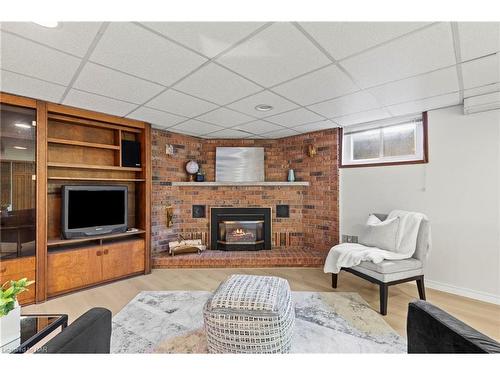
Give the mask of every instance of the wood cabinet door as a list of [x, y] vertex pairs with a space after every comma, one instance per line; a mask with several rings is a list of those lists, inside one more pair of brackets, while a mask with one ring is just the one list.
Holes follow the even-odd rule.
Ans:
[[[36, 273], [35, 268], [35, 257], [24, 257], [8, 260], [0, 260], [0, 285], [3, 285], [5, 282], [13, 280], [18, 280], [26, 277], [29, 280], [35, 280]], [[34, 283], [28, 287], [28, 290], [20, 294], [19, 293], [18, 302], [23, 305], [35, 302], [35, 292], [36, 288]]]
[[144, 239], [137, 239], [134, 240], [108, 244], [103, 244], [102, 268], [104, 281], [117, 278], [127, 275], [144, 271]]
[[57, 294], [97, 283], [102, 280], [102, 266], [101, 262], [102, 256], [102, 251], [101, 246], [94, 246], [79, 250], [70, 250], [57, 253], [49, 253], [48, 258], [48, 276], [47, 289], [49, 295]]

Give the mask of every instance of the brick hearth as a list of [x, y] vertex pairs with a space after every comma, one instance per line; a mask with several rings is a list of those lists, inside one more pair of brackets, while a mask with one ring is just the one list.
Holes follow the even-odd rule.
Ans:
[[302, 249], [279, 249], [255, 251], [230, 251], [208, 250], [200, 254], [184, 254], [171, 256], [166, 253], [156, 254], [153, 259], [153, 268], [230, 268], [239, 267], [252, 268], [275, 267], [322, 267], [327, 253], [323, 251], [318, 251]]
[[[166, 267], [281, 266], [320, 266], [329, 248], [338, 242], [338, 175], [337, 152], [337, 130], [333, 129], [274, 140], [206, 140], [159, 130], [153, 130], [153, 226], [152, 230], [153, 262], [154, 267]], [[168, 256], [168, 242], [178, 240], [180, 235], [186, 238], [206, 238], [209, 230], [209, 217], [210, 207], [271, 207], [273, 212], [272, 223], [273, 238], [280, 236], [285, 242], [275, 240], [271, 251], [244, 252], [230, 252], [208, 251], [200, 256], [194, 254], [180, 255], [173, 257]], [[310, 182], [310, 186], [235, 186], [201, 187], [171, 186], [171, 182], [187, 180], [185, 165], [188, 160], [193, 159], [199, 161], [207, 181], [215, 181], [215, 150], [217, 146], [249, 147], [256, 146], [265, 148], [265, 181], [285, 181], [288, 168], [294, 168], [297, 180]], [[276, 218], [275, 207], [278, 203], [290, 205], [290, 218]], [[207, 218], [192, 218], [192, 205], [205, 205]], [[166, 208], [169, 204], [174, 209], [174, 225], [166, 228]], [[317, 154], [313, 159], [306, 156], [306, 147], [311, 143], [317, 147]], [[175, 155], [165, 155], [165, 144], [174, 145]]]

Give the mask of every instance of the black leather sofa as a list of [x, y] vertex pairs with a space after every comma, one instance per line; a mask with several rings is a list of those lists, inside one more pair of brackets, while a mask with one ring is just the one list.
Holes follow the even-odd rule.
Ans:
[[110, 345], [112, 324], [111, 323], [112, 314], [108, 309], [102, 308], [92, 308], [81, 316], [60, 333], [49, 341], [35, 353], [38, 354], [62, 353], [81, 354], [88, 354], [86, 353], [99, 354], [110, 353]]
[[437, 307], [427, 302], [420, 300], [410, 302], [407, 319], [407, 329], [408, 353], [500, 353], [500, 343], [486, 336]]

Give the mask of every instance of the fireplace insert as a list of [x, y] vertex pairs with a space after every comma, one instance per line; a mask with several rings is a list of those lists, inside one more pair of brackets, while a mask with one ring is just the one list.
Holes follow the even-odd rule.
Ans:
[[271, 212], [270, 208], [211, 208], [211, 249], [224, 250], [256, 250], [271, 249]]

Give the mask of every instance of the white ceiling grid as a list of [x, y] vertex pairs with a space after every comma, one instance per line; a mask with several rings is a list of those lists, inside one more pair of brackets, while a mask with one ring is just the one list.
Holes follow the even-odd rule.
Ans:
[[[1, 23], [0, 90], [150, 122], [154, 127], [206, 138], [276, 138], [365, 122], [459, 104], [467, 97], [500, 90], [500, 23], [478, 22], [474, 23], [370, 22], [267, 23], [249, 22], [176, 22], [130, 23], [64, 22], [54, 29], [44, 28], [35, 23]], [[256, 111], [255, 106], [267, 103], [274, 108], [268, 112]]]

